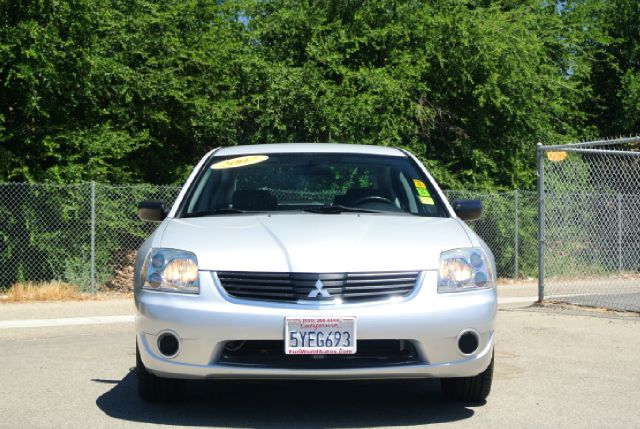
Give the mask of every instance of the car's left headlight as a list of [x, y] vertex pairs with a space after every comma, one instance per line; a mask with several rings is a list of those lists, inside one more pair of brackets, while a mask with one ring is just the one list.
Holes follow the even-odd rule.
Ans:
[[188, 293], [195, 294], [199, 293], [199, 286], [198, 265], [196, 256], [191, 252], [181, 250], [157, 248], [150, 251], [145, 260], [143, 268], [141, 273], [142, 277], [142, 288], [150, 290], [169, 292]]
[[441, 253], [438, 278], [438, 292], [442, 293], [478, 289], [484, 289], [494, 287], [495, 280], [491, 264], [487, 256], [483, 250], [479, 248], [464, 248], [446, 251]]

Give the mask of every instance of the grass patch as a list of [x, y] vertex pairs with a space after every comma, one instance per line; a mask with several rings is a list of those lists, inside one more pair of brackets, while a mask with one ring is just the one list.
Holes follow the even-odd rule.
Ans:
[[49, 282], [23, 282], [14, 284], [7, 290], [6, 294], [1, 301], [8, 302], [22, 302], [45, 301], [57, 301], [78, 300], [91, 299], [92, 295], [80, 292], [78, 288], [74, 285], [59, 281], [51, 281]]

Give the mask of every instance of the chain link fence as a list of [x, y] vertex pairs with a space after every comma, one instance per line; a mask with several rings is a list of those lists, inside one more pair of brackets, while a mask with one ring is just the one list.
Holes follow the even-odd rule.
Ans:
[[539, 286], [541, 299], [621, 310], [640, 311], [640, 137], [552, 146], [538, 146], [539, 191], [541, 196], [540, 255], [541, 261]]
[[483, 202], [483, 213], [481, 218], [468, 224], [485, 242], [494, 253], [498, 277], [518, 279], [524, 277], [529, 277], [537, 275], [537, 235], [538, 231], [537, 212], [537, 192], [516, 190], [509, 192], [483, 193], [471, 191], [444, 191], [450, 201], [457, 199], [477, 199]]
[[[120, 186], [86, 183], [70, 185], [36, 184], [0, 184], [0, 291], [20, 282], [58, 280], [78, 286], [82, 291], [95, 292], [100, 289], [117, 290], [128, 290], [132, 287], [133, 269], [136, 250], [158, 225], [140, 221], [137, 217], [137, 204], [144, 199], [163, 200], [169, 208], [177, 196], [180, 188], [171, 186], [138, 185]], [[482, 193], [466, 191], [446, 191], [448, 198], [476, 198], [484, 202], [485, 210], [482, 219], [469, 223], [494, 251], [499, 277], [515, 278], [533, 276], [537, 271], [537, 193], [518, 191], [493, 193]]]
[[126, 186], [113, 186], [88, 183], [69, 185], [37, 184], [0, 184], [0, 290], [5, 289], [16, 283], [58, 280], [78, 286], [80, 290], [94, 292], [103, 287], [126, 290], [130, 289], [135, 251], [157, 225], [140, 221], [137, 217], [136, 208], [139, 201], [146, 199], [160, 199], [172, 202], [177, 196], [179, 189], [174, 187], [144, 185]]

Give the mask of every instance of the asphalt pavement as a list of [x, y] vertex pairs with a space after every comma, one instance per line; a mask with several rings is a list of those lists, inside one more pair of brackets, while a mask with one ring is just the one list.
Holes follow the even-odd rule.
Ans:
[[527, 303], [513, 300], [507, 305], [502, 305], [498, 315], [494, 389], [485, 404], [471, 406], [442, 399], [438, 380], [402, 382], [219, 381], [191, 382], [184, 402], [160, 405], [143, 403], [137, 396], [134, 370], [135, 350], [133, 323], [124, 316], [131, 314], [133, 308], [129, 300], [98, 303], [66, 303], [16, 306], [0, 304], [0, 321], [119, 316], [113, 323], [64, 324], [35, 327], [0, 327], [0, 428], [80, 428], [161, 427], [300, 428], [413, 427], [598, 427], [639, 428], [640, 421], [640, 317], [633, 315], [622, 316], [606, 312], [583, 312], [574, 310], [526, 308]]

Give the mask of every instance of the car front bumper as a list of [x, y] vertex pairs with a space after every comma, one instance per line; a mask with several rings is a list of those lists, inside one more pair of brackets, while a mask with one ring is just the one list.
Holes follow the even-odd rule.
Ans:
[[[176, 294], [143, 290], [136, 292], [137, 315], [136, 320], [137, 341], [142, 361], [147, 369], [158, 376], [174, 378], [243, 378], [372, 379], [395, 378], [461, 377], [477, 375], [488, 367], [492, 357], [494, 342], [494, 324], [497, 308], [495, 289], [439, 294], [436, 290], [437, 272], [423, 271], [414, 293], [402, 301], [346, 305], [309, 305], [240, 301], [226, 296], [214, 273], [202, 271], [200, 275], [200, 295]], [[249, 340], [284, 340], [284, 317], [302, 317], [356, 316], [357, 320], [357, 340], [410, 340], [415, 347], [419, 358], [419, 363], [398, 365], [331, 369], [306, 369], [222, 364], [218, 362], [226, 341]], [[176, 357], [166, 358], [160, 352], [157, 344], [158, 336], [169, 331], [179, 338], [180, 349]], [[458, 335], [467, 330], [474, 330], [479, 336], [479, 346], [474, 354], [464, 355], [457, 349]]]

